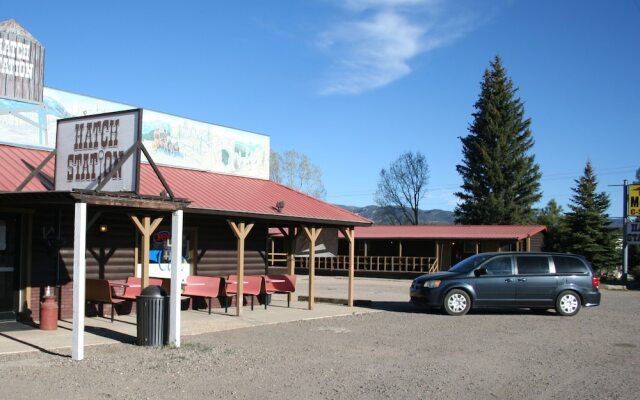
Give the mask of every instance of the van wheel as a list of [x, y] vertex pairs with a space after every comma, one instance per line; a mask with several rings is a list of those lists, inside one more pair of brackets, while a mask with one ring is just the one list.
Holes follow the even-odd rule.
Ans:
[[565, 316], [573, 316], [577, 314], [581, 307], [580, 298], [575, 292], [571, 291], [563, 291], [558, 295], [556, 302], [556, 310], [560, 315]]
[[453, 289], [446, 294], [443, 303], [443, 308], [447, 314], [454, 316], [461, 316], [466, 314], [470, 310], [471, 306], [471, 300], [469, 296], [465, 291], [457, 289]]

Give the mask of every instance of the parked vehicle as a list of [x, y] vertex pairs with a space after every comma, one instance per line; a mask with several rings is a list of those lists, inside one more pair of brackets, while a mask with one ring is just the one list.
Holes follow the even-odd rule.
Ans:
[[589, 262], [583, 257], [571, 254], [535, 252], [528, 253], [518, 252], [502, 252], [498, 253], [481, 253], [468, 258], [453, 266], [449, 271], [423, 275], [413, 280], [410, 291], [411, 302], [417, 305], [432, 308], [440, 308], [450, 315], [464, 315], [472, 308], [526, 308], [546, 310], [554, 308], [561, 316], [572, 316], [577, 314], [582, 306], [587, 307], [599, 305], [601, 297], [599, 290], [599, 278], [595, 275]]

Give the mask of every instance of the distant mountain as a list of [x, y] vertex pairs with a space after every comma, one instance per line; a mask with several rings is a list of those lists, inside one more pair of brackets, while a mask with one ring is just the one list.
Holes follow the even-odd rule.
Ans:
[[[382, 207], [372, 205], [361, 207], [338, 205], [340, 207], [362, 216], [371, 220], [376, 224], [397, 224], [397, 221], [389, 216]], [[419, 224], [454, 224], [453, 212], [444, 210], [434, 209], [432, 210], [419, 210]], [[399, 208], [394, 208], [393, 211], [395, 215], [401, 218], [402, 214]]]

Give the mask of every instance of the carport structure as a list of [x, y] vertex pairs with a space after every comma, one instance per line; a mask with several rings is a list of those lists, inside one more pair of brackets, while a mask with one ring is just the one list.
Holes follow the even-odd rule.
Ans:
[[[74, 338], [74, 358], [83, 359], [80, 321], [84, 315], [84, 295], [73, 282], [84, 282], [85, 276], [109, 279], [122, 279], [133, 274], [140, 267], [143, 280], [148, 276], [148, 242], [155, 229], [166, 229], [167, 216], [171, 215], [171, 259], [172, 293], [179, 293], [178, 265], [186, 258], [192, 273], [199, 275], [238, 275], [238, 295], [236, 305], [236, 316], [241, 314], [243, 277], [245, 273], [263, 274], [266, 270], [268, 228], [280, 228], [291, 241], [298, 235], [306, 235], [310, 243], [309, 295], [308, 308], [314, 307], [314, 261], [315, 241], [323, 228], [338, 228], [350, 242], [350, 261], [348, 292], [348, 305], [353, 306], [354, 279], [355, 227], [371, 225], [369, 220], [271, 181], [173, 167], [159, 166], [156, 172], [151, 164], [141, 163], [138, 193], [110, 193], [77, 190], [62, 192], [53, 190], [54, 158], [48, 151], [0, 144], [0, 156], [5, 166], [0, 175], [0, 211], [15, 216], [21, 229], [16, 235], [19, 244], [20, 260], [16, 313], [26, 319], [36, 319], [44, 286], [55, 286], [58, 290], [57, 297], [61, 306], [60, 317], [67, 318], [73, 313], [77, 334]], [[180, 346], [179, 296], [172, 296], [170, 327], [170, 344]], [[287, 269], [289, 274], [295, 274], [293, 254], [287, 254]], [[73, 307], [69, 307], [71, 294]]]

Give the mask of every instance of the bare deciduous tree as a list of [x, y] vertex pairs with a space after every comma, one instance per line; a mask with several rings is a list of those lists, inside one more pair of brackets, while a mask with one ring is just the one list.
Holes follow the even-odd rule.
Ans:
[[[383, 169], [381, 170], [375, 202], [382, 207], [400, 224], [404, 224], [408, 223], [414, 225], [419, 225], [419, 204], [426, 194], [429, 175], [429, 168], [425, 156], [420, 153], [406, 152], [390, 165], [389, 170]], [[398, 208], [402, 213], [400, 217], [393, 211]]]
[[322, 180], [322, 173], [319, 167], [312, 164], [308, 156], [299, 153], [294, 150], [287, 150], [281, 155], [274, 151], [271, 152], [270, 161], [270, 179], [274, 181], [290, 187], [318, 198], [325, 198], [326, 192]]

